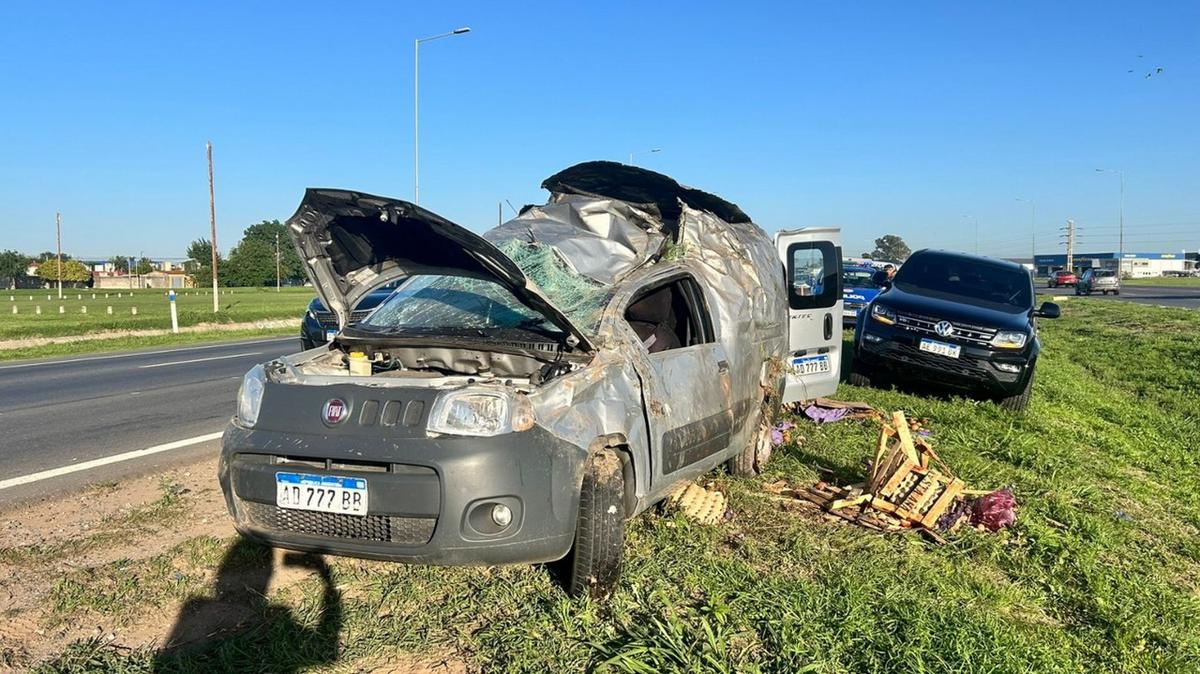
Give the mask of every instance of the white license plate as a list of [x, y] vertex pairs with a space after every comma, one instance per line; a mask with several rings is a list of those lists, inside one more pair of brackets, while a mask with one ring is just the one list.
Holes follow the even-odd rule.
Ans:
[[792, 360], [792, 367], [798, 374], [803, 375], [826, 373], [830, 371], [830, 363], [828, 354], [820, 354], [822, 355], [797, 357]]
[[961, 350], [961, 346], [944, 343], [929, 339], [924, 338], [920, 340], [919, 349], [922, 351], [957, 359], [960, 355]]
[[279, 472], [275, 474], [277, 489], [277, 506], [283, 508], [343, 514], [367, 515], [368, 493], [366, 479], [359, 478]]
[[325, 330], [325, 338], [327, 342], [331, 341], [335, 338], [337, 334], [337, 330]]
[[848, 307], [844, 309], [844, 315], [849, 316], [856, 317], [859, 312], [859, 308], [850, 308]]

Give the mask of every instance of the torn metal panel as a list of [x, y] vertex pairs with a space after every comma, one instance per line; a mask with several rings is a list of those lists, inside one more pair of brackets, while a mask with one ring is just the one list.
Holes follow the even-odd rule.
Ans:
[[530, 208], [519, 216], [485, 233], [484, 238], [503, 247], [504, 242], [512, 241], [549, 246], [555, 250], [567, 267], [575, 273], [604, 285], [611, 285], [630, 270], [645, 263], [660, 251], [665, 240], [660, 223], [653, 216], [628, 203], [607, 199], [572, 196], [564, 196], [556, 201]]

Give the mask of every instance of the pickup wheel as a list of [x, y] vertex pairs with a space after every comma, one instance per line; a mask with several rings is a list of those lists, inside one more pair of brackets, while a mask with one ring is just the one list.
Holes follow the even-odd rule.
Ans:
[[852, 385], [867, 388], [874, 387], [875, 381], [874, 375], [862, 364], [856, 363], [852, 366], [852, 370], [848, 378], [848, 382]]
[[565, 583], [569, 594], [574, 597], [589, 595], [597, 600], [606, 597], [613, 591], [620, 574], [624, 542], [625, 518], [624, 497], [625, 487], [621, 461], [615, 451], [606, 448], [589, 457], [582, 484], [574, 544], [567, 558]]
[[1000, 398], [997, 403], [1004, 409], [1016, 412], [1021, 412], [1027, 409], [1031, 397], [1035, 375], [1035, 370], [1030, 375], [1023, 390], [1018, 394], [1011, 396]]

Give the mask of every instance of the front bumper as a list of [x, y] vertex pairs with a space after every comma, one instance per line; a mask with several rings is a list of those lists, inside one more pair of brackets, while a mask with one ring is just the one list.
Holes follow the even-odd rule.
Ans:
[[[870, 369], [917, 377], [942, 385], [970, 392], [1004, 396], [1016, 395], [1022, 391], [1033, 369], [1031, 360], [1032, 344], [1018, 351], [1001, 351], [960, 342], [953, 342], [961, 346], [959, 359], [921, 351], [918, 346], [923, 337], [948, 341], [865, 318], [856, 343], [856, 361]], [[998, 369], [997, 364], [1017, 366], [1020, 370], [1015, 373]]]
[[328, 329], [336, 329], [322, 326], [319, 321], [310, 314], [306, 312], [301, 325], [300, 336], [303, 343], [310, 348], [327, 343], [329, 340], [326, 333]]
[[[297, 550], [405, 562], [442, 565], [546, 562], [564, 557], [573, 543], [578, 504], [579, 484], [585, 452], [538, 429], [489, 438], [422, 438], [345, 436], [256, 431], [231, 423], [224, 436], [218, 474], [228, 508], [240, 533], [273, 546]], [[285, 509], [276, 506], [276, 471], [364, 478], [368, 486], [368, 513], [364, 516]], [[507, 505], [512, 514], [511, 524], [501, 529], [489, 519], [493, 504]]]

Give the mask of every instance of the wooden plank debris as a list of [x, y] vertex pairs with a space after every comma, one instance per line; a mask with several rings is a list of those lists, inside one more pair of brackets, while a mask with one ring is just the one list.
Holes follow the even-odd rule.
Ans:
[[783, 480], [765, 485], [764, 489], [782, 500], [799, 500], [819, 507], [828, 519], [850, 522], [868, 529], [886, 532], [917, 528], [932, 541], [941, 544], [946, 541], [936, 530], [939, 519], [961, 499], [981, 491], [968, 489], [963, 481], [951, 474], [926, 437], [915, 433], [924, 433], [928, 420], [909, 419], [901, 410], [886, 415], [862, 403], [844, 403], [819, 398], [816, 403], [826, 407], [851, 409], [858, 413], [870, 412], [882, 423], [867, 481], [846, 487], [838, 487], [822, 481], [806, 488], [790, 488]]

